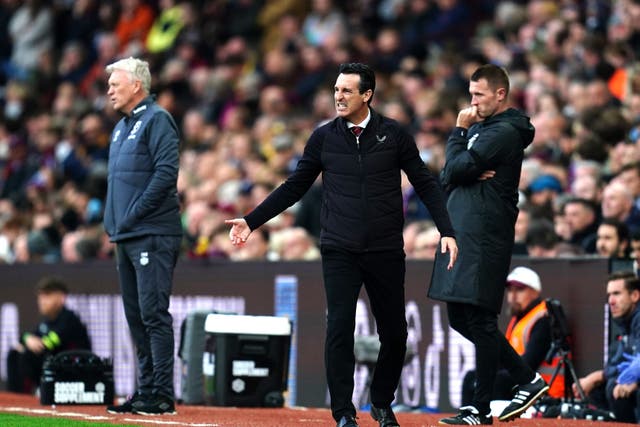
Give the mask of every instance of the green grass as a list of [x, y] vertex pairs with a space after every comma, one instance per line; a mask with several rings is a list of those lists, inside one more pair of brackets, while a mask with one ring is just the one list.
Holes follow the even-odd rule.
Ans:
[[[85, 421], [72, 420], [67, 418], [48, 418], [8, 414], [0, 414], [0, 425], [4, 427], [56, 427], [60, 426], [69, 427], [104, 426], [114, 427], [114, 424]], [[133, 425], [119, 425], [122, 427], [137, 427]]]

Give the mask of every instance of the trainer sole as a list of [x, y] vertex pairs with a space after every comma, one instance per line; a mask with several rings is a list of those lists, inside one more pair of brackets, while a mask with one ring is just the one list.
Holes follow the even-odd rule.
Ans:
[[165, 412], [150, 412], [138, 411], [134, 411], [133, 414], [139, 415], [150, 416], [169, 415], [177, 415], [177, 411]]
[[522, 407], [515, 410], [507, 414], [504, 414], [499, 417], [499, 421], [503, 422], [507, 422], [519, 417], [523, 413], [530, 407], [545, 393], [550, 389], [548, 385], [542, 389], [526, 404]]

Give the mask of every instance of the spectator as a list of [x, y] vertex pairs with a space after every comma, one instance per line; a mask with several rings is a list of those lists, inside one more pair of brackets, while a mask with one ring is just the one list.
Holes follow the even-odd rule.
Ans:
[[147, 36], [155, 18], [153, 10], [144, 0], [120, 0], [120, 14], [114, 30], [119, 42], [119, 51], [125, 56], [135, 55], [140, 53], [145, 45]]
[[634, 199], [634, 206], [636, 210], [640, 210], [640, 161], [637, 161], [623, 165], [615, 178], [620, 180], [630, 192]]
[[13, 44], [10, 62], [6, 71], [9, 77], [24, 80], [31, 77], [37, 68], [42, 54], [53, 48], [54, 41], [53, 24], [53, 14], [50, 6], [41, 0], [25, 0], [12, 16], [8, 29]]
[[625, 223], [612, 218], [604, 218], [601, 222], [598, 228], [596, 246], [598, 255], [609, 258], [626, 259], [629, 257], [629, 230]]
[[640, 278], [640, 232], [637, 231], [630, 234], [630, 256], [633, 261], [633, 270]]
[[437, 228], [433, 225], [416, 235], [413, 250], [407, 254], [407, 258], [421, 259], [434, 260], [440, 239], [440, 234]]
[[525, 243], [529, 257], [546, 257], [555, 258], [558, 254], [559, 237], [555, 232], [554, 225], [548, 218], [541, 218], [531, 221], [530, 225], [528, 228]]
[[519, 206], [519, 210], [515, 225], [514, 243], [513, 254], [516, 255], [527, 255], [528, 253], [526, 246], [526, 238], [530, 222], [531, 222], [531, 213], [529, 207], [526, 205], [522, 206]]
[[261, 228], [257, 233], [251, 235], [251, 237], [241, 246], [237, 248], [234, 248], [230, 254], [230, 259], [237, 261], [276, 260], [277, 258], [275, 253], [271, 252], [269, 247], [270, 233], [265, 229]]
[[312, 10], [306, 17], [303, 23], [302, 30], [306, 40], [310, 45], [322, 47], [328, 51], [333, 47], [338, 46], [345, 42], [347, 33], [346, 28], [345, 18], [342, 12], [334, 6], [333, 0], [312, 0]]
[[615, 179], [604, 188], [602, 202], [601, 204], [603, 217], [613, 218], [625, 223], [630, 230], [634, 231], [640, 228], [640, 211], [635, 206], [633, 195], [630, 189], [624, 182]]
[[277, 231], [272, 234], [270, 241], [272, 250], [277, 254], [277, 259], [285, 261], [302, 260], [316, 260], [320, 259], [320, 251], [311, 235], [303, 227], [293, 227]]
[[596, 252], [597, 229], [598, 225], [597, 218], [597, 209], [595, 205], [588, 200], [575, 198], [571, 198], [564, 203], [563, 210], [564, 216], [567, 222], [569, 230], [569, 237], [568, 242], [577, 245], [587, 253], [592, 254]]
[[[634, 411], [638, 408], [637, 397], [637, 391], [625, 396], [614, 395], [618, 376], [621, 372], [619, 365], [627, 360], [623, 354], [634, 355], [640, 346], [640, 311], [637, 306], [640, 299], [640, 279], [632, 272], [618, 272], [610, 275], [607, 282], [607, 294], [611, 317], [620, 332], [610, 340], [609, 357], [603, 369], [595, 371], [579, 379], [579, 384], [590, 400], [602, 408], [608, 409], [614, 412], [616, 421], [634, 423], [638, 421]], [[580, 397], [577, 385], [573, 384], [573, 393], [575, 397]]]
[[43, 277], [36, 285], [38, 312], [41, 317], [40, 322], [33, 331], [24, 333], [21, 337], [20, 342], [11, 349], [7, 357], [7, 384], [8, 390], [14, 392], [32, 394], [40, 383], [43, 362], [48, 355], [54, 355], [63, 351], [78, 349], [91, 350], [91, 343], [85, 326], [77, 315], [66, 307], [66, 298], [69, 292], [66, 284], [62, 279], [54, 277]]
[[[512, 270], [507, 279], [507, 296], [508, 312], [511, 316], [505, 334], [510, 344], [532, 369], [538, 372], [550, 386], [548, 394], [556, 398], [565, 398], [565, 379], [560, 370], [553, 383], [549, 381], [561, 362], [560, 358], [556, 355], [550, 362], [545, 361], [551, 347], [552, 332], [545, 301], [541, 298], [542, 288], [540, 278], [536, 272], [528, 267], [518, 266]], [[509, 400], [512, 395], [512, 389], [516, 384], [506, 370], [502, 369], [498, 371], [493, 391], [493, 400]], [[475, 371], [469, 371], [463, 380], [462, 399], [462, 406], [471, 404], [474, 390], [475, 376]]]

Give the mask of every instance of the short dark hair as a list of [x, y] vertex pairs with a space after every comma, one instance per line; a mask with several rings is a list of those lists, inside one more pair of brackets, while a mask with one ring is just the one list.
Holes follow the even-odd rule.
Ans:
[[608, 282], [616, 280], [624, 280], [624, 286], [626, 290], [630, 293], [636, 290], [640, 291], [640, 280], [633, 271], [618, 271], [610, 274], [608, 278]]
[[476, 69], [469, 79], [475, 83], [482, 79], [486, 79], [490, 88], [494, 90], [501, 88], [505, 88], [507, 95], [510, 89], [509, 77], [505, 69], [493, 64], [485, 64]]
[[47, 293], [61, 292], [68, 295], [69, 291], [66, 284], [61, 278], [57, 277], [49, 276], [45, 276], [38, 281], [36, 285], [36, 293], [38, 294], [42, 293], [49, 294]]
[[565, 201], [562, 206], [562, 210], [564, 213], [564, 209], [567, 205], [572, 204], [577, 204], [581, 205], [592, 212], [594, 215], [597, 214], [597, 210], [598, 208], [596, 204], [592, 201], [584, 198], [575, 197], [571, 197]]
[[617, 174], [619, 176], [622, 172], [626, 172], [631, 170], [636, 171], [639, 176], [640, 174], [640, 161], [632, 161], [634, 162], [627, 163], [622, 166], [619, 170]]
[[630, 237], [629, 226], [628, 228], [627, 224], [612, 217], [606, 217], [601, 220], [600, 225], [606, 225], [614, 227], [616, 231], [617, 235], [619, 241], [629, 241]]
[[[368, 65], [360, 63], [344, 63], [339, 66], [339, 74], [356, 74], [360, 76], [359, 91], [363, 93], [370, 89], [374, 94], [376, 84], [375, 77], [375, 73]], [[370, 103], [373, 96], [369, 98], [368, 104]]]

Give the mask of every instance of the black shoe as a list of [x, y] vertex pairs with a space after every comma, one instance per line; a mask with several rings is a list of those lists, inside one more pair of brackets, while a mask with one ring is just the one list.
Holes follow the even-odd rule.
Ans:
[[135, 406], [133, 410], [133, 414], [148, 415], [176, 415], [174, 400], [168, 397], [161, 395], [155, 395], [149, 400], [143, 401], [142, 405]]
[[537, 372], [534, 380], [529, 383], [521, 385], [515, 387], [516, 393], [510, 404], [505, 408], [499, 417], [499, 421], [509, 421], [518, 417], [523, 413], [539, 399], [549, 388], [549, 387], [539, 374]]
[[144, 404], [145, 396], [139, 392], [135, 392], [132, 396], [128, 397], [126, 401], [120, 405], [108, 405], [106, 409], [107, 412], [113, 414], [118, 414], [133, 413], [135, 408], [136, 408]]
[[439, 420], [439, 424], [444, 425], [493, 425], [493, 419], [490, 413], [487, 415], [481, 415], [477, 409], [473, 406], [465, 406], [460, 408], [459, 413], [455, 416]]
[[339, 421], [337, 423], [336, 427], [359, 427], [356, 421], [354, 416], [348, 415], [346, 415], [341, 417]]
[[398, 422], [391, 408], [390, 407], [382, 408], [378, 408], [371, 404], [371, 415], [373, 419], [379, 422], [379, 427], [400, 427]]

